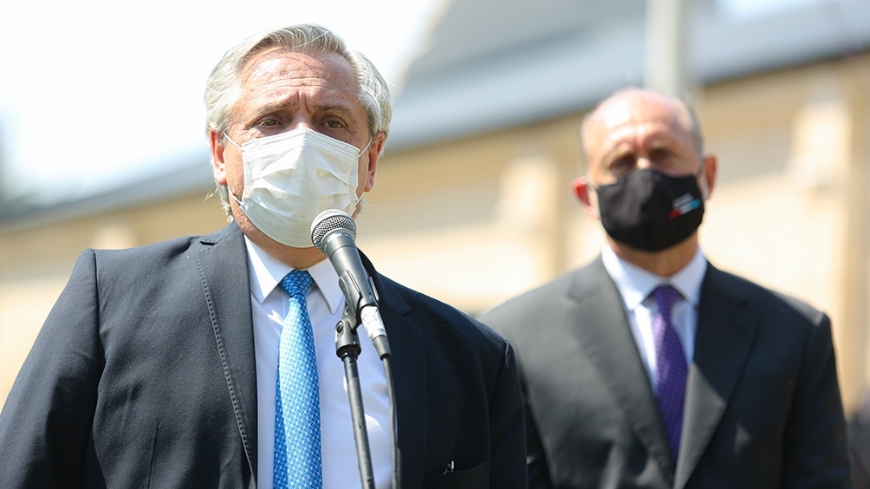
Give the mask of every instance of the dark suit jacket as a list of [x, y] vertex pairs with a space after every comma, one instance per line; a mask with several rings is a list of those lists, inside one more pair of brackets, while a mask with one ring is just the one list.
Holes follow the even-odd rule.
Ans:
[[[123, 488], [143, 487], [252, 488], [257, 484], [257, 395], [248, 270], [242, 232], [233, 224], [211, 236], [186, 238], [130, 250], [83, 252], [69, 282], [42, 329], [10, 393], [0, 419], [0, 486], [7, 488], [101, 487]], [[522, 404], [513, 351], [503, 338], [456, 310], [381, 276], [363, 259], [380, 295], [380, 308], [392, 347], [400, 449], [399, 472], [401, 487], [525, 487], [526, 474]], [[453, 460], [455, 473], [441, 475]]]
[[621, 297], [600, 258], [589, 265], [508, 302], [480, 318], [504, 335], [516, 349], [527, 406], [527, 433], [531, 487], [586, 488], [703, 488], [848, 487], [849, 474], [844, 423], [828, 317], [811, 307], [709, 266], [702, 286], [694, 357], [688, 379], [680, 459], [673, 461], [658, 413], [656, 402], [627, 322]]
[[[850, 460], [852, 471], [854, 489], [870, 489], [870, 419], [866, 416], [870, 413], [865, 412], [854, 417], [849, 424], [849, 428], [848, 432], [849, 438]], [[870, 405], [864, 405], [864, 409], [870, 408]]]

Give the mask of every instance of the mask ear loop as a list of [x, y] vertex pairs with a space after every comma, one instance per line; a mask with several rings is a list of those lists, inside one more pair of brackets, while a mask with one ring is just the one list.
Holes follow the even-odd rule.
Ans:
[[[370, 139], [367, 145], [362, 149], [358, 155], [358, 158], [362, 156], [369, 148], [372, 143], [373, 139], [371, 136]], [[358, 208], [357, 207], [363, 199], [365, 192], [362, 192], [357, 198], [353, 205], [354, 208]]]
[[[366, 145], [358, 154], [358, 158], [362, 156], [370, 147], [373, 141], [373, 137], [370, 136], [369, 142]], [[353, 209], [357, 209], [359, 205], [363, 200], [365, 193], [366, 192], [362, 192], [357, 198], [353, 205]]]
[[362, 156], [370, 147], [373, 141], [373, 137], [370, 136], [370, 140], [369, 141], [364, 148], [362, 148], [358, 154], [358, 158]]
[[[240, 199], [235, 195], [234, 191], [230, 188], [229, 183], [226, 184], [229, 196], [233, 198], [244, 212], [245, 211], [246, 207]], [[224, 130], [222, 133], [223, 138], [224, 138], [241, 151], [243, 151], [242, 147], [232, 140]]]
[[705, 158], [703, 154], [699, 154], [700, 162], [700, 166], [699, 171], [696, 176], [696, 180], [699, 181], [699, 188], [701, 192], [703, 200], [705, 201], [709, 199], [709, 195], [710, 193], [708, 184], [704, 177], [706, 173], [705, 168]]
[[223, 137], [236, 147], [241, 151], [243, 151], [242, 147], [230, 138], [226, 132], [227, 131], [223, 131], [222, 133]]

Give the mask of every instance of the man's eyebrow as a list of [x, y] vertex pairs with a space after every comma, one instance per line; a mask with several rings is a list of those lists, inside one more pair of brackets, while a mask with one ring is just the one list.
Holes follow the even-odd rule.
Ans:
[[281, 102], [272, 102], [259, 106], [255, 108], [256, 110], [250, 116], [255, 120], [266, 115], [285, 110], [289, 108], [291, 109], [298, 104], [294, 103], [296, 102], [291, 103]]
[[667, 146], [672, 146], [678, 143], [672, 138], [662, 135], [653, 137], [647, 147], [654, 149], [658, 149]]
[[621, 157], [625, 155], [633, 153], [632, 148], [623, 143], [620, 143], [605, 153], [602, 158], [602, 162], [609, 162], [614, 161], [617, 157]]
[[654, 150], [664, 149], [675, 150], [684, 150], [685, 146], [679, 139], [668, 133], [664, 133], [653, 136], [648, 146], [649, 149]]
[[354, 112], [351, 107], [344, 104], [320, 104], [312, 106], [314, 109], [321, 112], [338, 114], [350, 118], [354, 118]]

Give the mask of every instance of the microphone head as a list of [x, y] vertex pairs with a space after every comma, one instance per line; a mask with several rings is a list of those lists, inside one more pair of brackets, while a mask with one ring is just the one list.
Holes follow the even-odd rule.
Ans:
[[337, 209], [328, 209], [317, 215], [313, 221], [311, 227], [311, 239], [313, 243], [320, 251], [324, 251], [324, 240], [327, 235], [334, 230], [341, 229], [347, 231], [356, 240], [357, 229], [354, 220], [346, 213]]

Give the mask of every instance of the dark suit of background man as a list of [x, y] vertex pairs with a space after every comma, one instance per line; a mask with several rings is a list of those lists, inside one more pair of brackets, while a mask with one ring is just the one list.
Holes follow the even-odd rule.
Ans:
[[687, 105], [653, 92], [633, 89], [609, 97], [583, 122], [582, 137], [589, 172], [573, 185], [588, 214], [600, 219], [608, 235], [601, 256], [588, 265], [514, 299], [485, 314], [482, 320], [506, 336], [516, 350], [527, 406], [527, 434], [531, 487], [586, 488], [708, 488], [847, 487], [849, 476], [843, 416], [828, 316], [804, 304], [711, 266], [699, 248], [697, 229], [716, 177], [717, 162], [714, 156], [703, 156], [700, 129]]
[[[295, 316], [302, 322], [306, 308], [313, 330], [318, 387], [306, 400], [320, 403], [311, 418], [291, 417], [283, 424], [311, 427], [318, 412], [321, 428], [307, 439], [320, 438], [320, 449], [293, 450], [287, 435], [287, 455], [321, 455], [320, 467], [291, 478], [289, 487], [317, 487], [336, 488], [361, 487], [342, 363], [335, 353], [334, 330], [345, 303], [333, 266], [310, 242], [309, 229], [316, 214], [331, 207], [354, 213], [364, 192], [372, 189], [392, 110], [387, 84], [366, 57], [347, 49], [341, 39], [320, 26], [298, 25], [251, 37], [227, 52], [209, 77], [206, 100], [213, 173], [234, 222], [212, 235], [185, 238], [129, 250], [84, 252], [17, 378], [0, 417], [0, 485], [5, 488], [104, 487], [272, 488], [274, 468], [299, 469], [299, 464], [279, 459], [275, 437], [277, 396], [279, 346], [293, 301], [280, 283], [290, 270], [305, 270], [314, 280]], [[521, 393], [513, 352], [504, 338], [452, 308], [382, 277], [362, 258], [380, 294], [380, 309], [392, 347], [400, 449], [398, 467], [401, 487], [526, 487], [526, 471]], [[361, 332], [360, 375], [377, 487], [390, 487], [389, 409], [383, 368], [370, 340]], [[314, 385], [311, 377], [292, 386]], [[170, 120], [161, 130], [175, 130]]]

